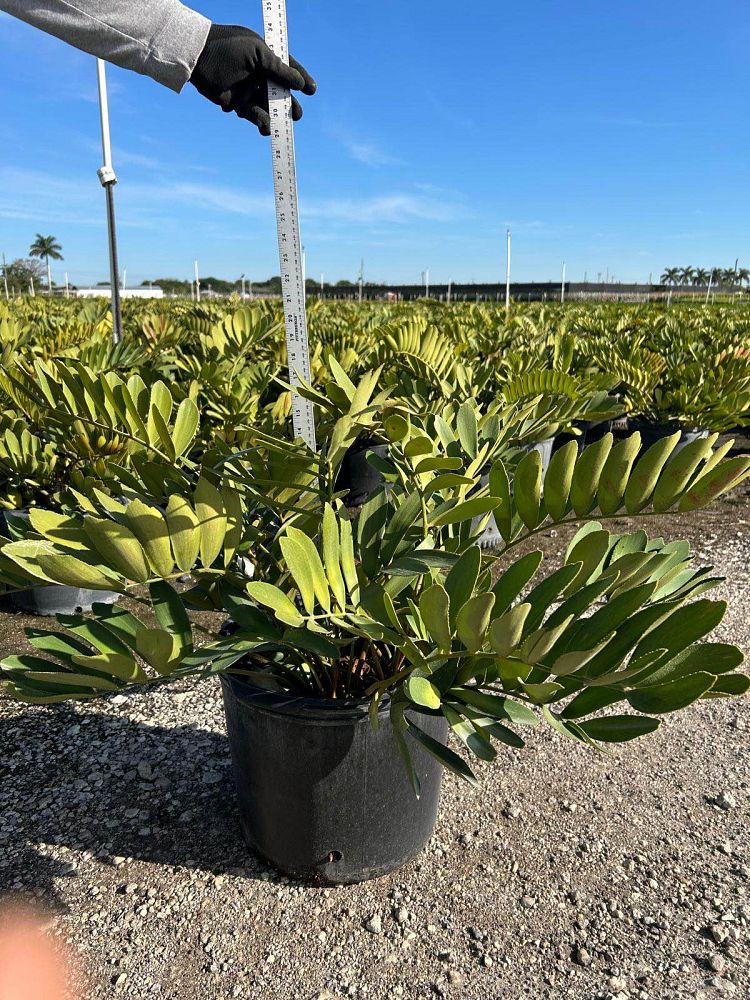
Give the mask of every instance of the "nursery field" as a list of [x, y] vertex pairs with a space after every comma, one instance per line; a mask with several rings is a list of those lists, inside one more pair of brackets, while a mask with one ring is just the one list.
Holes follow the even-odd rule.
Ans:
[[[0, 304], [0, 892], [45, 908], [51, 930], [76, 955], [84, 996], [286, 999], [659, 1000], [747, 996], [750, 977], [750, 711], [742, 662], [750, 647], [750, 308], [695, 304], [524, 306], [310, 303], [312, 379], [299, 390], [315, 407], [318, 453], [293, 440], [283, 321], [278, 302], [127, 302], [123, 343], [112, 346], [106, 304], [28, 298]], [[346, 712], [353, 703], [368, 731], [389, 734], [388, 748], [358, 760], [354, 779], [316, 813], [316, 801], [347, 755], [325, 768], [292, 743], [263, 769], [234, 753], [253, 712]], [[443, 767], [439, 816], [431, 839], [407, 841]], [[294, 859], [268, 864], [242, 840], [241, 822], [270, 857], [296, 839]], [[337, 850], [341, 816], [362, 816], [352, 849]], [[73, 607], [51, 619], [26, 613], [74, 593]], [[248, 807], [244, 778], [252, 772], [251, 790], [268, 808]], [[323, 855], [313, 843], [320, 827], [332, 832]]]

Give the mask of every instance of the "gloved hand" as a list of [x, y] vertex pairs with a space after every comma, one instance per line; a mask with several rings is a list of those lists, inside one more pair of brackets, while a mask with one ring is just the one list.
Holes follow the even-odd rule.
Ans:
[[[316, 83], [303, 67], [292, 57], [289, 66], [276, 56], [257, 33], [242, 26], [212, 24], [203, 50], [189, 80], [203, 96], [219, 106], [227, 113], [232, 112], [256, 125], [262, 135], [270, 136], [270, 123], [267, 88], [269, 80], [289, 89], [299, 90], [308, 95], [316, 93]], [[292, 97], [292, 117], [297, 122], [302, 116], [302, 109], [297, 99]]]

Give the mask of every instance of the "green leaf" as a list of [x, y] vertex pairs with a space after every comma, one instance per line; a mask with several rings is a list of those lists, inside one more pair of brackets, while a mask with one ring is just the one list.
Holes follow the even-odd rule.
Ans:
[[181, 656], [193, 649], [191, 624], [182, 600], [172, 585], [165, 581], [152, 582], [149, 588], [152, 605], [156, 619], [160, 626], [175, 637]]
[[476, 411], [471, 402], [467, 401], [459, 408], [456, 419], [456, 427], [460, 443], [464, 450], [472, 459], [476, 457], [478, 449], [478, 432]]
[[29, 520], [32, 528], [36, 532], [57, 545], [61, 545], [70, 550], [88, 551], [89, 547], [82, 529], [82, 523], [80, 518], [75, 518], [68, 515], [32, 507], [29, 511]]
[[201, 535], [198, 518], [189, 503], [184, 497], [172, 494], [168, 500], [165, 515], [165, 519], [168, 525], [172, 549], [178, 568], [184, 573], [190, 572], [196, 564], [200, 547]]
[[613, 515], [622, 505], [625, 492], [631, 470], [640, 450], [641, 444], [641, 436], [637, 432], [626, 439], [616, 444], [611, 450], [606, 460], [601, 473], [597, 498], [599, 508], [604, 516]]
[[532, 727], [536, 727], [539, 722], [538, 716], [532, 709], [518, 702], [504, 696], [488, 694], [470, 687], [463, 688], [451, 688], [449, 693], [452, 699], [475, 708], [484, 714], [494, 719]]
[[714, 434], [704, 439], [699, 439], [688, 444], [666, 464], [654, 491], [652, 504], [655, 512], [665, 512], [678, 500], [697, 469], [711, 453], [712, 446], [718, 436]]
[[440, 708], [441, 702], [440, 691], [426, 678], [413, 673], [407, 680], [404, 686], [406, 692], [411, 701], [422, 707], [435, 710]]
[[262, 582], [252, 582], [247, 584], [246, 588], [249, 595], [259, 603], [273, 610], [277, 618], [286, 624], [296, 627], [301, 626], [305, 620], [288, 597], [278, 587]]
[[653, 732], [661, 725], [660, 720], [644, 716], [622, 715], [614, 715], [602, 718], [587, 720], [579, 724], [581, 729], [591, 738], [602, 742], [613, 743], [623, 743]]
[[678, 506], [679, 512], [686, 512], [702, 508], [708, 505], [714, 500], [729, 490], [733, 489], [750, 474], [750, 459], [746, 456], [738, 456], [713, 467], [710, 472], [702, 474], [682, 497]]
[[169, 537], [169, 528], [160, 511], [155, 507], [147, 505], [135, 497], [127, 507], [122, 516], [126, 524], [143, 548], [150, 564], [156, 574], [162, 578], [171, 576], [175, 567]]
[[458, 457], [427, 457], [420, 460], [415, 466], [414, 471], [419, 475], [434, 471], [447, 472], [455, 472], [463, 467], [464, 463], [462, 459]]
[[570, 497], [573, 509], [578, 517], [586, 517], [594, 507], [599, 486], [600, 476], [613, 444], [613, 435], [609, 432], [598, 441], [586, 447], [578, 459], [574, 470], [570, 493]]
[[477, 545], [467, 548], [445, 578], [445, 588], [450, 599], [450, 614], [451, 626], [454, 627], [458, 612], [471, 596], [478, 578], [481, 561], [481, 551]]
[[425, 589], [419, 597], [419, 608], [422, 620], [434, 642], [438, 650], [450, 650], [452, 641], [452, 631], [450, 621], [450, 602], [448, 594], [443, 586], [436, 583]]
[[309, 567], [316, 599], [325, 612], [330, 612], [330, 593], [327, 580], [321, 559], [315, 544], [304, 532], [294, 527], [288, 527], [287, 532], [288, 539], [298, 544], [302, 551]]
[[637, 462], [628, 482], [624, 497], [626, 512], [631, 515], [638, 513], [647, 505], [652, 495], [664, 466], [669, 458], [680, 439], [681, 433], [678, 431], [673, 434], [657, 441], [651, 445]]
[[698, 672], [671, 682], [647, 687], [626, 693], [626, 697], [631, 707], [640, 712], [656, 714], [670, 713], [686, 707], [695, 701], [712, 688], [716, 679], [714, 675], [704, 672]]
[[444, 766], [466, 780], [473, 785], [477, 785], [476, 777], [463, 759], [441, 743], [422, 730], [407, 718], [406, 722], [408, 731], [412, 737], [420, 743], [424, 749], [434, 757]]
[[418, 492], [413, 492], [405, 496], [396, 510], [386, 523], [380, 548], [380, 558], [382, 565], [386, 565], [390, 562], [408, 530], [421, 514], [422, 509], [420, 496]]
[[353, 602], [356, 606], [359, 602], [359, 581], [354, 554], [352, 528], [349, 520], [345, 518], [339, 522], [340, 538], [340, 554], [342, 571], [347, 590]]
[[23, 678], [30, 681], [37, 681], [55, 686], [69, 686], [79, 688], [92, 688], [96, 690], [112, 692], [120, 690], [120, 686], [105, 678], [89, 674], [79, 674], [60, 671], [26, 671]]
[[491, 590], [495, 596], [495, 602], [493, 610], [493, 617], [498, 617], [505, 612], [535, 575], [543, 559], [543, 551], [535, 550], [520, 558], [509, 567], [499, 578]]
[[555, 682], [531, 683], [521, 682], [521, 686], [524, 692], [537, 704], [542, 705], [554, 701], [558, 693], [563, 689], [562, 685]]
[[498, 460], [491, 467], [489, 478], [489, 488], [490, 494], [497, 502], [493, 512], [497, 526], [504, 540], [509, 543], [513, 535], [513, 506], [511, 498], [511, 491], [510, 480], [506, 469], [502, 461]]
[[527, 618], [532, 606], [526, 602], [515, 606], [500, 617], [493, 621], [490, 630], [490, 642], [494, 651], [503, 658], [517, 648], [521, 641]]
[[443, 705], [441, 709], [444, 716], [448, 722], [453, 733], [468, 750], [480, 759], [487, 761], [495, 760], [497, 754], [486, 735], [469, 720], [462, 718], [451, 706]]
[[240, 544], [244, 533], [244, 511], [242, 499], [238, 490], [225, 485], [221, 491], [222, 500], [227, 520], [227, 528], [223, 545], [223, 555], [225, 568], [230, 566]]
[[676, 609], [666, 620], [648, 633], [635, 649], [636, 657], [657, 649], [667, 649], [673, 654], [678, 653], [713, 630], [722, 620], [726, 611], [726, 602], [702, 599]]
[[537, 527], [541, 518], [542, 460], [539, 452], [534, 448], [523, 457], [516, 468], [513, 489], [513, 497], [517, 511], [526, 527], [531, 530]]
[[227, 529], [227, 520], [221, 493], [209, 480], [202, 476], [199, 481], [194, 494], [195, 511], [199, 523], [200, 537], [200, 553], [202, 565], [206, 568], [211, 567], [222, 550]]
[[180, 662], [179, 641], [176, 636], [162, 629], [145, 628], [140, 631], [136, 638], [136, 647], [139, 654], [161, 675], [168, 675]]
[[745, 694], [750, 688], [750, 676], [743, 674], [737, 673], [735, 674], [728, 674], [717, 677], [714, 684], [705, 697], [739, 696]]
[[[124, 592], [123, 582], [108, 570], [102, 567], [90, 565], [70, 555], [40, 553], [37, 557], [38, 564], [45, 578], [66, 586], [85, 589]], [[5, 554], [10, 555], [9, 546], [4, 549]]]
[[394, 699], [391, 703], [389, 712], [393, 737], [398, 751], [406, 770], [412, 788], [417, 799], [421, 796], [421, 785], [419, 777], [415, 770], [413, 761], [404, 737], [407, 727], [405, 712], [407, 705], [404, 701]]
[[431, 522], [432, 527], [441, 527], [458, 523], [470, 521], [485, 514], [492, 512], [497, 505], [497, 499], [492, 497], [478, 497], [461, 502], [437, 515], [432, 517]]
[[187, 397], [180, 404], [175, 419], [172, 435], [172, 439], [176, 456], [182, 456], [187, 452], [194, 438], [198, 428], [200, 416], [198, 408], [193, 400]]
[[340, 610], [344, 610], [346, 606], [346, 589], [340, 565], [340, 549], [338, 519], [331, 505], [327, 503], [324, 510], [322, 531], [323, 539], [323, 552], [326, 576], [331, 591]]
[[428, 483], [424, 487], [423, 491], [426, 497], [444, 490], [452, 490], [458, 487], [472, 485], [477, 481], [473, 478], [451, 472], [438, 475]]
[[552, 455], [544, 480], [544, 499], [545, 509], [553, 521], [557, 522], [564, 518], [568, 510], [570, 493], [578, 452], [578, 443], [570, 440]]
[[87, 516], [84, 520], [84, 530], [94, 548], [101, 558], [107, 568], [111, 568], [129, 580], [139, 583], [146, 582], [150, 576], [150, 568], [141, 544], [131, 530], [124, 525], [114, 521]]
[[495, 597], [493, 592], [478, 594], [467, 601], [459, 610], [456, 616], [456, 632], [459, 639], [470, 653], [478, 650], [484, 645], [494, 603]]
[[300, 597], [307, 613], [313, 615], [315, 608], [315, 592], [313, 582], [313, 571], [307, 559], [305, 549], [292, 537], [282, 537], [279, 543], [284, 560], [299, 591]]
[[578, 535], [578, 540], [573, 542], [566, 557], [566, 564], [581, 563], [580, 568], [575, 577], [562, 593], [565, 598], [569, 597], [598, 575], [611, 544], [611, 535], [605, 530], [592, 530]]

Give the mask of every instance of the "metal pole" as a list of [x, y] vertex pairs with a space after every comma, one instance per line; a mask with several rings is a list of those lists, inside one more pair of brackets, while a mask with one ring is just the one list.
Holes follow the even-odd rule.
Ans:
[[194, 263], [195, 277], [195, 287], [196, 301], [199, 302], [201, 301], [200, 285], [199, 272], [199, 268], [197, 258]]
[[505, 304], [506, 312], [508, 312], [510, 307], [510, 294], [511, 272], [511, 232], [508, 228], [507, 233], [506, 264], [506, 287]]
[[69, 285], [68, 272], [65, 272], [65, 298], [69, 300]]
[[429, 290], [430, 286], [429, 281], [429, 268], [424, 271], [425, 277], [425, 297], [429, 299]]
[[325, 274], [321, 273], [320, 280], [320, 297], [322, 301], [324, 294], [324, 275]]
[[565, 300], [565, 293], [566, 271], [566, 264], [567, 263], [563, 262], [562, 269], [561, 292], [561, 299], [560, 297], [561, 305]]
[[452, 279], [450, 279], [448, 283], [447, 294], [447, 298], [446, 300], [449, 305], [451, 301], [452, 289]]
[[111, 296], [111, 307], [113, 323], [112, 338], [113, 343], [119, 343], [122, 339], [122, 318], [120, 296], [116, 228], [113, 186], [118, 182], [112, 163], [112, 159], [105, 64], [101, 59], [97, 59], [97, 71], [103, 164], [98, 171], [99, 180], [105, 191], [106, 208], [109, 242]]
[[707, 292], [705, 305], [709, 305], [709, 299], [711, 294], [713, 275], [713, 270], [709, 277], [709, 282]]
[[6, 300], [9, 300], [9, 293], [7, 277], [7, 267], [6, 260], [4, 252], [2, 256], [3, 264], [3, 270], [4, 288]]
[[364, 261], [362, 257], [361, 261], [361, 265], [359, 277], [359, 294], [358, 299], [361, 304], [363, 297], [364, 268]]

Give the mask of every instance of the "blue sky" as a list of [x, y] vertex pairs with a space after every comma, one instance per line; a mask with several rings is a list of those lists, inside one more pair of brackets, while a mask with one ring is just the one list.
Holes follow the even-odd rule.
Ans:
[[[676, 4], [587, 2], [506, 4], [485, 0], [462, 5], [438, 0], [328, 0], [288, 0], [291, 48], [317, 78], [320, 87], [297, 130], [299, 186], [309, 276], [354, 279], [364, 256], [367, 279], [415, 282], [428, 266], [433, 282], [498, 279], [504, 272], [505, 228], [513, 228], [515, 280], [558, 279], [564, 259], [572, 281], [608, 271], [622, 280], [644, 280], [671, 264], [750, 266], [747, 179], [750, 168], [750, 138], [746, 127], [750, 77], [750, 21], [746, 4], [731, 0], [715, 11], [694, 0]], [[189, 277], [196, 256], [204, 274], [262, 279], [278, 272], [269, 145], [248, 125], [205, 102], [189, 84], [179, 96], [138, 75], [112, 67], [109, 72], [121, 253], [129, 284], [157, 276]], [[37, 230], [58, 236], [66, 257], [53, 273], [59, 281], [65, 268], [78, 285], [108, 278], [102, 193], [95, 172], [100, 163], [94, 60], [6, 16], [0, 15], [0, 246], [9, 258], [24, 255]], [[199, 1], [193, 5], [216, 21], [259, 27], [261, 3]]]

